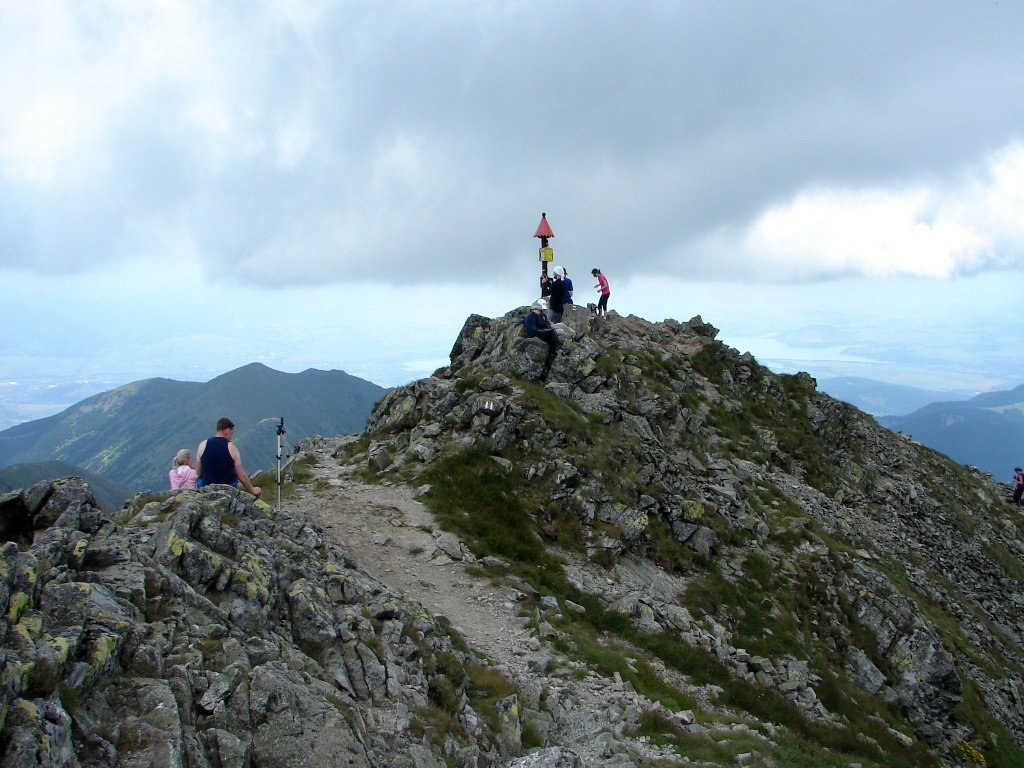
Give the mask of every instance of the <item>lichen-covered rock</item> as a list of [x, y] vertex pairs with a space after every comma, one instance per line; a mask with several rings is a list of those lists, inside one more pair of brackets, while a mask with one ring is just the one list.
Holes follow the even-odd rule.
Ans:
[[[541, 342], [522, 338], [520, 323], [525, 307], [498, 318], [470, 317], [452, 350], [449, 365], [431, 377], [392, 391], [371, 416], [367, 430], [374, 448], [407, 458], [388, 467], [409, 476], [469, 448], [490, 453], [490, 463], [513, 481], [541, 538], [571, 543], [578, 555], [612, 569], [631, 559], [650, 557], [668, 568], [713, 572], [707, 579], [734, 588], [727, 603], [684, 608], [686, 586], [669, 595], [656, 590], [642, 597], [636, 587], [566, 566], [566, 578], [649, 633], [671, 633], [709, 653], [736, 677], [782, 694], [806, 716], [841, 728], [843, 717], [826, 709], [821, 676], [805, 666], [829, 658], [838, 674], [877, 698], [879, 711], [900, 710], [907, 729], [944, 753], [974, 728], [958, 712], [963, 677], [981, 690], [989, 712], [1024, 749], [1024, 708], [999, 705], [1023, 687], [1024, 627], [1018, 560], [1024, 553], [1020, 526], [1000, 514], [1002, 490], [982, 477], [965, 478], [953, 464], [885, 430], [853, 407], [822, 395], [809, 375], [777, 376], [746, 355], [715, 341], [717, 330], [699, 318], [651, 323], [633, 316], [595, 319], [583, 306], [566, 308], [564, 322], [577, 333], [552, 356]], [[746, 653], [741, 644], [763, 644], [784, 626], [786, 637], [778, 643], [800, 651], [783, 657]], [[951, 632], [927, 618], [945, 610], [954, 613], [959, 627]]]
[[[443, 651], [452, 665], [461, 655], [433, 619], [349, 564], [344, 554], [306, 520], [275, 509], [227, 486], [132, 499], [113, 520], [82, 513], [93, 509], [87, 486], [75, 480], [53, 484], [32, 524], [47, 522], [33, 538], [7, 541], [0, 550], [4, 670], [0, 678], [0, 704], [4, 766], [298, 766], [305, 768], [382, 765], [396, 747], [420, 746], [411, 732], [381, 734], [366, 726], [363, 709], [374, 705], [423, 706], [434, 672], [424, 669], [424, 658]], [[477, 755], [479, 765], [496, 765], [500, 750], [478, 745], [481, 733], [452, 733], [460, 751]], [[4, 499], [13, 520], [32, 520], [21, 493]], [[504, 724], [491, 743], [510, 738]]]
[[582, 768], [583, 762], [579, 755], [573, 750], [560, 747], [540, 748], [507, 764], [509, 768]]
[[[330, 454], [346, 474], [374, 474], [384, 483], [411, 481], [425, 493], [465, 471], [476, 472], [532, 547], [552, 547], [540, 563], [503, 550], [496, 559], [472, 528], [430, 539], [425, 555], [441, 571], [475, 561], [503, 586], [484, 598], [526, 608], [528, 661], [493, 666], [516, 679], [518, 691], [487, 705], [471, 687], [463, 665], [473, 660], [430, 615], [361, 572], [318, 528], [227, 486], [134, 499], [107, 520], [77, 480], [0, 496], [0, 629], [4, 666], [0, 676], [0, 724], [5, 764], [240, 766], [351, 765], [481, 768], [502, 765], [659, 765], [679, 762], [671, 747], [636, 737], [642, 721], [694, 739], [757, 741], [758, 749], [722, 757], [731, 764], [773, 764], [779, 729], [738, 704], [763, 698], [798, 719], [845, 731], [850, 748], [869, 762], [896, 760], [905, 748], [932, 751], [935, 763], [963, 761], [973, 747], [1024, 748], [1024, 591], [1019, 580], [1024, 526], [1002, 498], [1005, 488], [885, 430], [851, 406], [821, 395], [808, 375], [777, 375], [715, 340], [717, 331], [701, 319], [655, 323], [614, 313], [600, 320], [574, 304], [564, 314], [573, 331], [557, 354], [520, 331], [525, 307], [500, 318], [470, 317], [458, 336], [448, 368], [386, 394], [370, 417], [366, 433]], [[594, 621], [618, 671], [612, 678], [573, 658], [572, 621]], [[676, 712], [645, 698], [634, 686], [674, 687], [694, 708]], [[331, 441], [315, 437], [309, 446], [326, 452]], [[524, 741], [545, 748], [519, 757]]]

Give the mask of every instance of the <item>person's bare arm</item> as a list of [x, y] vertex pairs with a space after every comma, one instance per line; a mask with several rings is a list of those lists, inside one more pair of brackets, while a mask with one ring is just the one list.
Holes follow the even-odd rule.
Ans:
[[195, 456], [195, 464], [194, 468], [198, 477], [202, 476], [201, 458], [206, 446], [206, 440], [203, 440], [198, 447]]
[[242, 467], [239, 451], [235, 447], [233, 443], [229, 443], [229, 451], [234, 461], [234, 465], [235, 473], [241, 483], [249, 492], [258, 497], [262, 495], [262, 489], [254, 486], [251, 480]]

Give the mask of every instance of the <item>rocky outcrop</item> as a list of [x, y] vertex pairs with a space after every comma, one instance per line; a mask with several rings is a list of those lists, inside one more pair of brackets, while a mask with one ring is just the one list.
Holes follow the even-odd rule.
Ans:
[[[338, 470], [417, 488], [451, 530], [433, 539], [432, 560], [473, 564], [530, 626], [532, 659], [517, 668], [474, 655], [449, 634], [445, 622], [373, 578], [307, 519], [226, 487], [137, 497], [114, 515], [100, 513], [83, 482], [73, 479], [0, 496], [0, 618], [5, 666], [0, 683], [3, 765], [367, 766], [647, 766], [690, 760], [688, 747], [705, 756], [691, 763], [768, 766], [796, 738], [847, 765], [864, 756], [876, 763], [964, 762], [989, 752], [1024, 758], [1024, 523], [998, 483], [884, 429], [858, 410], [819, 393], [808, 375], [778, 376], [715, 340], [717, 331], [702, 320], [653, 322], [569, 307], [564, 318], [577, 331], [552, 358], [543, 342], [521, 337], [522, 309], [500, 318], [469, 317], [452, 350], [450, 367], [389, 392], [377, 406], [363, 435], [331, 450]], [[465, 497], [474, 493], [513, 513], [507, 534], [545, 552], [543, 559], [498, 552], [473, 524]], [[482, 482], [441, 499], [431, 487], [463, 472]], [[330, 442], [319, 438], [297, 448], [296, 461], [323, 456]], [[616, 673], [607, 670], [589, 643], [618, 655]]]
[[[0, 498], [0, 518], [7, 537], [0, 551], [4, 671], [0, 684], [5, 766], [304, 766], [440, 765], [446, 756], [459, 765], [493, 765], [521, 749], [515, 740], [491, 731], [464, 692], [465, 665], [483, 663], [458, 649], [432, 616], [367, 576], [317, 529], [302, 518], [273, 508], [225, 485], [135, 498], [111, 520], [99, 512], [85, 485], [74, 479], [52, 485], [44, 484]], [[442, 730], [428, 715], [445, 707]]]
[[[470, 317], [453, 348], [450, 366], [434, 376], [391, 391], [376, 408], [367, 427], [366, 467], [381, 476], [415, 476], [424, 466], [471, 446], [484, 447], [530, 498], [543, 497], [533, 521], [542, 534], [563, 511], [578, 520], [584, 561], [566, 570], [574, 584], [649, 633], [670, 633], [687, 644], [706, 649], [739, 678], [779, 692], [811, 718], [842, 727], [842, 697], [826, 705], [822, 683], [836, 671], [842, 679], [904, 715], [905, 725], [888, 729], [901, 744], [919, 738], [943, 753], [967, 738], [987, 739], [959, 708], [966, 684], [1017, 744], [1024, 747], [1024, 712], [1014, 692], [1024, 690], [1022, 522], [1004, 502], [1004, 490], [985, 477], [880, 427], [868, 416], [819, 392], [809, 375], [779, 376], [714, 340], [718, 331], [702, 321], [652, 323], [633, 317], [596, 318], [580, 307], [570, 307], [564, 320], [584, 334], [545, 364], [546, 345], [522, 337], [517, 321], [525, 309], [497, 318]], [[732, 602], [706, 606], [686, 591], [695, 579], [714, 581]], [[763, 590], [764, 627], [754, 630], [744, 590]], [[684, 565], [665, 552], [678, 545], [692, 552]], [[762, 635], [768, 627], [784, 626], [787, 643]], [[644, 561], [640, 580], [628, 577]]]

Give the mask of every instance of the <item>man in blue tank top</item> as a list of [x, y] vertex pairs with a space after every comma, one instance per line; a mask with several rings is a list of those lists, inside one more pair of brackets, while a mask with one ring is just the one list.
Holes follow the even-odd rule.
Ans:
[[217, 422], [215, 435], [201, 442], [196, 453], [196, 468], [198, 476], [202, 478], [203, 486], [214, 484], [225, 484], [236, 486], [240, 483], [251, 493], [258, 497], [262, 494], [262, 489], [254, 486], [242, 467], [240, 453], [231, 441], [234, 428], [233, 422], [228, 417], [222, 417]]

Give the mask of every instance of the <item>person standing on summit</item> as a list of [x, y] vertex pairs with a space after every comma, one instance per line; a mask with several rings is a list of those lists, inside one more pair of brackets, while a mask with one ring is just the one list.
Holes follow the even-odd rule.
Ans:
[[561, 322], [565, 304], [572, 304], [573, 285], [567, 274], [566, 270], [560, 266], [556, 266], [553, 271], [553, 277], [550, 282], [548, 299], [549, 303], [548, 317], [551, 323], [557, 323]]
[[559, 277], [563, 292], [563, 305], [570, 305], [574, 303], [573, 300], [574, 287], [571, 279], [569, 278], [567, 270], [563, 267], [555, 267], [555, 274]]
[[262, 489], [254, 486], [242, 466], [240, 453], [231, 441], [235, 424], [228, 418], [222, 417], [217, 422], [215, 435], [201, 442], [196, 453], [196, 470], [204, 486], [214, 484], [225, 484], [236, 486], [240, 483], [251, 493], [258, 497], [262, 495]]
[[610, 287], [608, 281], [599, 268], [593, 268], [591, 274], [597, 279], [598, 283], [594, 286], [598, 291], [600, 296], [596, 311], [597, 316], [606, 316], [607, 312], [607, 305], [610, 294]]

